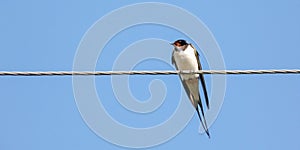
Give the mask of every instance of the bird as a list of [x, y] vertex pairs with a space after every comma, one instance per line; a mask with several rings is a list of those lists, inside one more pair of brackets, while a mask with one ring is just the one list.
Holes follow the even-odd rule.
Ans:
[[[179, 76], [186, 93], [192, 104], [196, 110], [201, 123], [208, 137], [210, 138], [210, 135], [206, 121], [204, 113], [204, 107], [201, 100], [200, 96], [199, 87], [199, 80], [200, 80], [205, 99], [205, 101], [207, 109], [209, 109], [209, 100], [208, 96], [205, 82], [203, 74], [180, 74]], [[172, 54], [172, 64], [175, 66], [176, 70], [184, 70], [195, 71], [202, 70], [202, 67], [199, 58], [199, 54], [195, 48], [191, 43], [187, 43], [184, 39], [179, 39], [172, 43], [170, 43], [174, 48]], [[199, 107], [200, 107], [201, 113], [201, 115], [199, 111]]]

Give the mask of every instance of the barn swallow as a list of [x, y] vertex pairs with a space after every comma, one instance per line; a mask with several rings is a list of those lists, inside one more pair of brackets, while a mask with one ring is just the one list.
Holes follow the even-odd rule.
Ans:
[[[199, 78], [202, 84], [202, 88], [204, 95], [207, 108], [208, 110], [209, 108], [209, 101], [203, 74], [180, 74], [179, 76], [181, 80], [183, 86], [192, 104], [195, 108], [196, 110], [201, 123], [205, 131], [209, 138], [210, 138], [210, 136], [204, 113], [204, 109], [201, 100], [199, 90]], [[192, 44], [188, 43], [184, 40], [179, 39], [181, 40], [178, 40], [173, 43], [170, 44], [174, 46], [174, 47], [172, 55], [172, 64], [175, 65], [176, 69], [178, 70], [182, 70], [197, 71], [202, 69], [199, 58], [199, 55], [197, 51]], [[199, 110], [199, 106], [201, 110], [201, 114], [200, 115]]]

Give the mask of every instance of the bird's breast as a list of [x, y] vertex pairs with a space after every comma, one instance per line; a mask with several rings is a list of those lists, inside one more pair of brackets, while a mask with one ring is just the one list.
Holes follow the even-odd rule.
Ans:
[[[188, 70], [197, 71], [198, 69], [198, 62], [196, 57], [194, 51], [190, 52], [191, 51], [175, 51], [174, 54], [174, 59], [176, 63], [178, 70]], [[197, 74], [193, 74], [195, 75], [182, 75], [180, 76], [184, 79], [188, 79], [193, 78], [200, 76]]]

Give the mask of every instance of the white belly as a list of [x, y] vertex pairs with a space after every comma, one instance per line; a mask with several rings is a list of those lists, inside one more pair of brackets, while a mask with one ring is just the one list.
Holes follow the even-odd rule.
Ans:
[[[197, 58], [195, 56], [194, 49], [192, 47], [188, 46], [186, 50], [182, 51], [174, 51], [174, 59], [176, 63], [178, 70], [185, 70], [198, 71], [198, 65]], [[198, 78], [199, 76], [198, 74], [195, 74], [191, 75], [181, 75], [181, 78], [184, 80], [192, 78]]]

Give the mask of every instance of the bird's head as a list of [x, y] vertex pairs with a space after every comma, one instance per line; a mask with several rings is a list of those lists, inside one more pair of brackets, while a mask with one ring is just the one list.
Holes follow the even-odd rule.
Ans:
[[178, 40], [177, 40], [173, 43], [170, 44], [173, 45], [175, 49], [176, 50], [180, 51], [181, 50], [185, 50], [188, 44], [185, 40], [180, 39]]

